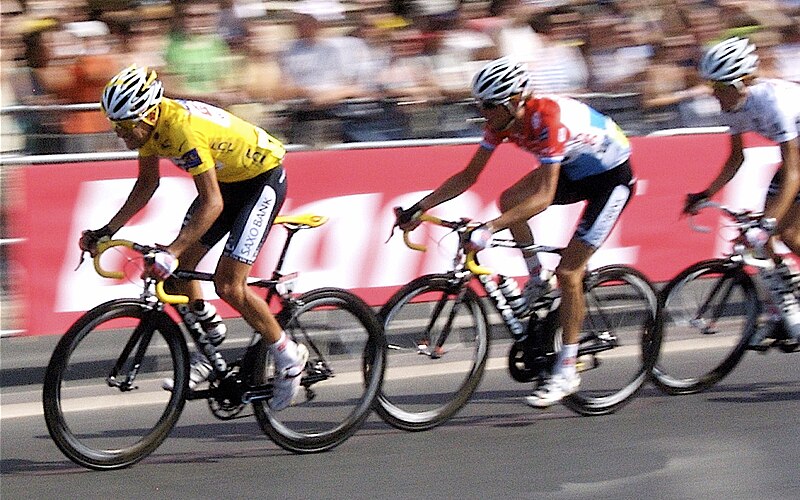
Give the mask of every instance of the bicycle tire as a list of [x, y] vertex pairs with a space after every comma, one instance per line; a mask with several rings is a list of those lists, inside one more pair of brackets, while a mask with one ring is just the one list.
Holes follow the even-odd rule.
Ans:
[[[483, 376], [489, 352], [489, 324], [485, 308], [475, 290], [446, 274], [433, 274], [420, 277], [405, 285], [392, 296], [378, 314], [383, 322], [388, 344], [387, 369], [382, 390], [376, 401], [376, 411], [385, 422], [399, 429], [410, 431], [423, 431], [438, 426], [452, 417], [468, 402]], [[449, 333], [443, 346], [445, 353], [437, 359], [430, 355], [420, 355], [417, 342], [423, 336], [436, 342], [451, 312], [458, 315], [454, 321], [458, 329]], [[459, 292], [464, 292], [458, 308], [454, 310], [452, 305]], [[432, 324], [434, 331], [425, 335], [422, 330]], [[437, 311], [437, 305], [442, 298], [444, 307]]]
[[[58, 342], [46, 369], [43, 391], [44, 416], [50, 436], [61, 451], [71, 460], [81, 466], [98, 470], [112, 470], [130, 466], [152, 453], [165, 439], [177, 421], [183, 409], [188, 388], [188, 351], [179, 327], [165, 312], [156, 310], [140, 299], [118, 299], [99, 305], [86, 313], [74, 323]], [[149, 338], [149, 342], [137, 342], [121, 372], [132, 369], [131, 358], [139, 346], [146, 344], [146, 350], [136, 373], [135, 386], [126, 391], [113, 387], [107, 380], [128, 344], [135, 338]], [[161, 388], [162, 378], [172, 376], [176, 390], [168, 392]]]
[[[697, 393], [711, 387], [733, 370], [744, 354], [750, 338], [756, 330], [761, 304], [753, 279], [745, 272], [741, 265], [726, 259], [711, 259], [694, 264], [675, 276], [663, 289], [660, 298], [660, 310], [658, 326], [662, 336], [662, 347], [658, 362], [652, 372], [653, 383], [666, 393], [674, 395]], [[710, 304], [705, 314], [700, 310], [703, 303]], [[717, 326], [724, 326], [724, 331], [717, 330]]]
[[[262, 400], [253, 402], [255, 415], [264, 433], [282, 448], [297, 453], [314, 453], [329, 450], [339, 445], [355, 433], [370, 413], [375, 399], [379, 393], [385, 366], [385, 340], [382, 327], [375, 313], [362, 299], [348, 291], [336, 288], [321, 288], [302, 294], [298, 299], [300, 305], [282, 328], [297, 342], [305, 344], [310, 354], [308, 367], [323, 366], [333, 371], [333, 376], [310, 386], [306, 392], [300, 390], [305, 399], [279, 412], [270, 411], [267, 401]], [[256, 383], [267, 384], [272, 375], [272, 365], [266, 344], [262, 341], [255, 371]], [[308, 369], [303, 381], [308, 380]]]
[[582, 415], [592, 416], [613, 413], [626, 404], [640, 391], [657, 359], [660, 340], [655, 327], [658, 301], [655, 289], [645, 275], [633, 268], [623, 265], [611, 265], [589, 272], [585, 282], [586, 316], [582, 330], [577, 363], [582, 380], [579, 391], [564, 399], [565, 406]]

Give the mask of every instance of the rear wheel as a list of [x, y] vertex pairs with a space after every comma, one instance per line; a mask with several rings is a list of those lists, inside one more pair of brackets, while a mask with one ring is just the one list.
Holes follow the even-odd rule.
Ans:
[[654, 288], [642, 273], [627, 266], [614, 265], [605, 267], [589, 272], [585, 281], [586, 315], [581, 333], [577, 363], [581, 379], [580, 391], [564, 399], [564, 405], [583, 415], [600, 415], [614, 412], [631, 400], [642, 387], [658, 356], [659, 338], [655, 325], [657, 310], [657, 297]]
[[[143, 459], [161, 444], [177, 421], [183, 408], [188, 387], [188, 353], [180, 329], [164, 312], [154, 310], [142, 301], [123, 299], [102, 304], [88, 312], [75, 323], [61, 339], [56, 347], [46, 370], [43, 391], [44, 416], [51, 437], [62, 452], [76, 463], [88, 468], [103, 470], [123, 468]], [[163, 378], [173, 378], [175, 389], [170, 392], [162, 389]]]
[[659, 360], [652, 372], [654, 384], [669, 394], [686, 394], [699, 392], [713, 385], [727, 375], [738, 363], [746, 350], [749, 340], [756, 328], [761, 306], [754, 282], [741, 266], [725, 259], [714, 259], [692, 265], [669, 282], [662, 291], [659, 324], [663, 339]]
[[[287, 450], [300, 453], [322, 452], [339, 445], [356, 432], [368, 415], [380, 389], [385, 366], [385, 340], [382, 327], [372, 309], [362, 300], [348, 291], [334, 288], [324, 288], [308, 292], [297, 299], [297, 306], [284, 326], [287, 335], [308, 348], [310, 355], [302, 380], [303, 388], [294, 405], [277, 412], [270, 410], [266, 400], [254, 402], [255, 415], [263, 431], [277, 444]], [[261, 342], [256, 371], [258, 384], [270, 383], [274, 369], [265, 343]]]
[[407, 431], [420, 431], [432, 428], [446, 421], [465, 405], [477, 387], [483, 375], [489, 351], [489, 326], [486, 312], [479, 297], [470, 287], [451, 275], [422, 275], [396, 292], [381, 310], [388, 346], [387, 369], [382, 390], [377, 400], [376, 411], [390, 425]]

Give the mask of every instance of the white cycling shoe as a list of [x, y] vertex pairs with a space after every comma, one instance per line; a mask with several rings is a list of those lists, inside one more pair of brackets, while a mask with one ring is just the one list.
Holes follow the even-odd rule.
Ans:
[[[209, 379], [213, 371], [212, 367], [205, 357], [196, 352], [192, 352], [190, 360], [189, 382], [188, 386], [190, 390], [194, 390], [198, 385]], [[162, 388], [168, 391], [172, 391], [174, 386], [174, 380], [171, 378], [167, 378], [162, 381]]]
[[279, 411], [284, 409], [291, 405], [299, 392], [302, 375], [309, 357], [309, 352], [306, 346], [302, 344], [297, 344], [297, 362], [286, 367], [280, 368], [276, 368], [276, 375], [273, 381], [273, 395], [268, 401], [269, 406], [272, 411]]
[[579, 374], [566, 375], [558, 373], [554, 375], [540, 386], [532, 395], [525, 398], [525, 402], [530, 406], [538, 408], [546, 408], [560, 401], [565, 397], [574, 393], [578, 390], [581, 380]]

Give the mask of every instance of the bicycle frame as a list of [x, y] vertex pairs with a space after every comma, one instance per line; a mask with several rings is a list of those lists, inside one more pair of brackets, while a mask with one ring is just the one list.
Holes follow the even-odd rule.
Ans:
[[[748, 231], [759, 226], [759, 220], [763, 214], [747, 210], [737, 211], [715, 202], [705, 202], [698, 207], [698, 211], [707, 208], [715, 208], [721, 211], [734, 222], [733, 227], [739, 234], [733, 239], [734, 243], [730, 253], [726, 257], [733, 272], [740, 269], [745, 273], [747, 267], [759, 270], [755, 273], [748, 273], [756, 284], [759, 298], [769, 313], [769, 317], [761, 325], [753, 335], [760, 340], [767, 338], [775, 338], [778, 343], [787, 338], [788, 334], [785, 330], [779, 309], [774, 303], [760, 271], [764, 269], [772, 269], [778, 264], [772, 257], [764, 258], [755, 257], [756, 248], [747, 236]], [[719, 292], [723, 281], [730, 284], [723, 297], [716, 307], [721, 308], [727, 304], [727, 300], [732, 288], [732, 282], [728, 280], [719, 280], [697, 312], [695, 321], [699, 321]], [[691, 223], [692, 229], [699, 232], [710, 232], [709, 228]], [[702, 325], [702, 333], [714, 333], [709, 327], [714, 325]], [[721, 309], [714, 310], [714, 317], [721, 318]]]
[[[283, 267], [290, 244], [299, 230], [318, 226], [327, 221], [326, 217], [305, 215], [294, 217], [277, 217], [275, 223], [284, 226], [288, 231], [271, 279], [258, 279], [248, 282], [248, 286], [267, 289], [265, 300], [269, 303], [275, 298], [279, 299], [280, 309], [275, 318], [283, 325], [291, 315], [296, 303], [289, 287], [284, 285], [296, 277], [296, 273], [284, 274]], [[169, 294], [164, 287], [164, 283], [145, 276], [143, 290], [139, 298], [150, 304], [154, 311], [163, 311], [167, 305], [172, 306], [181, 318], [186, 330], [197, 348], [212, 364], [216, 377], [221, 380], [229, 373], [229, 363], [212, 343], [207, 341], [199, 323], [188, 320], [188, 297]], [[107, 378], [110, 387], [116, 387], [123, 391], [135, 390], [134, 382], [153, 332], [150, 315], [134, 331]], [[103, 277], [122, 279], [122, 273], [102, 269], [100, 258], [104, 251], [116, 246], [125, 246], [146, 256], [155, 249], [126, 240], [111, 240], [98, 243], [98, 251], [93, 260], [96, 271]], [[267, 384], [248, 388], [242, 396], [242, 404], [269, 399], [272, 395], [271, 385]], [[248, 374], [254, 369], [258, 342], [253, 341], [241, 358], [233, 363], [239, 365], [240, 372]], [[173, 276], [181, 280], [214, 281], [214, 274], [190, 270], [176, 270]], [[302, 380], [305, 388], [331, 375], [330, 370], [323, 366]], [[191, 391], [186, 400], [207, 399], [213, 397], [213, 389]], [[124, 377], [119, 377], [124, 367], [129, 365]], [[254, 331], [254, 337], [260, 334]], [[130, 357], [136, 347], [136, 352]]]

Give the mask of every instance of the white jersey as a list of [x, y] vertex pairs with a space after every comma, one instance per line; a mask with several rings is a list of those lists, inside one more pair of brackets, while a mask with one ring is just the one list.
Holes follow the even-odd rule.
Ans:
[[774, 79], [759, 79], [756, 83], [748, 87], [748, 92], [745, 102], [738, 110], [723, 113], [722, 118], [732, 134], [740, 134], [750, 131], [758, 133], [778, 143], [782, 143], [793, 139], [800, 135], [800, 84]]

